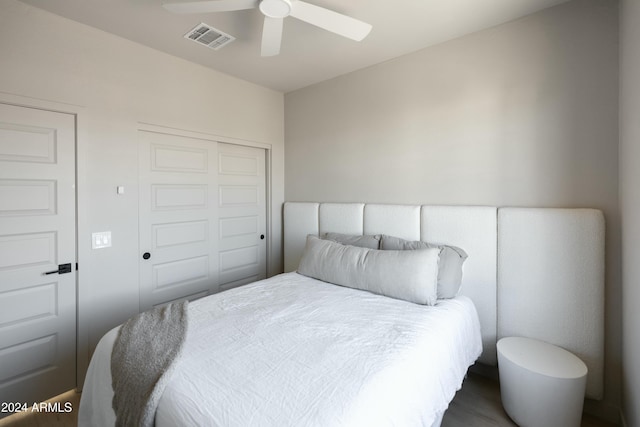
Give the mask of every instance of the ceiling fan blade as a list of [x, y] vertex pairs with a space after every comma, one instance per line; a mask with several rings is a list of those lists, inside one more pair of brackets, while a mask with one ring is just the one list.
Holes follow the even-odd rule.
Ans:
[[298, 19], [342, 36], [356, 41], [360, 41], [366, 37], [372, 29], [371, 25], [351, 17], [305, 2], [301, 0], [293, 1], [290, 15]]
[[284, 18], [273, 18], [265, 16], [263, 28], [261, 52], [261, 56], [274, 56], [280, 54], [280, 49], [282, 37], [283, 24]]
[[186, 2], [180, 3], [166, 3], [162, 6], [169, 11], [174, 13], [187, 14], [219, 12], [235, 11], [255, 8], [259, 5], [259, 0], [211, 0], [207, 1]]

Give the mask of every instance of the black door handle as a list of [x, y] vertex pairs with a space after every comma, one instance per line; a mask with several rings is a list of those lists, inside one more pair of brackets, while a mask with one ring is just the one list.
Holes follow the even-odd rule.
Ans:
[[261, 240], [264, 240], [265, 236], [264, 234], [261, 234], [260, 237]]
[[151, 255], [149, 252], [145, 252], [142, 257], [144, 257], [142, 258], [146, 260], [148, 259], [152, 256]]
[[63, 274], [70, 273], [72, 270], [71, 265], [72, 264], [68, 263], [67, 264], [63, 264], [59, 265], [57, 270], [47, 271], [49, 272], [44, 272], [43, 275], [59, 274]]

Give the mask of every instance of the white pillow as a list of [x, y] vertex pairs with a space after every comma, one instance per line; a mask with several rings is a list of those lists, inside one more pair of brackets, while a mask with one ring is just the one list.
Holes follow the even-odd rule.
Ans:
[[439, 248], [441, 251], [438, 269], [438, 299], [442, 299], [453, 298], [458, 295], [461, 284], [463, 273], [463, 265], [468, 256], [466, 252], [460, 248], [453, 246], [435, 244], [419, 241], [409, 241], [395, 237], [383, 235], [381, 239], [380, 249], [385, 250], [412, 250], [428, 248]]
[[438, 264], [440, 249], [433, 248], [411, 251], [383, 251], [344, 245], [309, 235], [298, 269], [298, 273], [307, 276], [338, 285], [367, 291], [394, 298], [425, 305], [432, 305], [436, 303], [437, 293]]

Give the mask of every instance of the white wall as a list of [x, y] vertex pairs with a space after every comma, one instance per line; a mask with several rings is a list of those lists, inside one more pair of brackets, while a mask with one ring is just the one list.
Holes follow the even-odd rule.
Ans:
[[621, 302], [618, 191], [618, 51], [617, 2], [606, 0], [576, 0], [525, 18], [452, 41], [285, 95], [285, 196], [289, 201], [356, 201], [389, 203], [468, 204], [511, 206], [595, 207], [604, 210], [607, 220], [606, 359], [605, 402], [589, 402], [588, 410], [608, 418], [617, 419], [620, 400], [620, 308]]
[[640, 425], [640, 320], [640, 311], [638, 307], [640, 296], [640, 194], [638, 188], [640, 184], [640, 3], [636, 0], [622, 0], [620, 11], [621, 74], [620, 87], [620, 188], [622, 227], [622, 233], [623, 325], [623, 378], [622, 389], [624, 417], [628, 426], [636, 426]]
[[[283, 94], [199, 66], [12, 0], [3, 0], [0, 5], [0, 92], [70, 104], [84, 107], [81, 126], [86, 132], [78, 140], [79, 162], [80, 226], [79, 235], [80, 287], [89, 294], [92, 305], [84, 308], [91, 316], [80, 320], [80, 332], [88, 331], [92, 347], [104, 332], [138, 311], [138, 189], [137, 122], [144, 122], [260, 142], [272, 145], [273, 255], [269, 268], [271, 274], [281, 272], [281, 206], [284, 194], [283, 159]], [[89, 246], [91, 232], [112, 230], [113, 248], [92, 251]], [[116, 196], [116, 185], [125, 185], [125, 195]], [[215, 54], [204, 49], [202, 54]]]

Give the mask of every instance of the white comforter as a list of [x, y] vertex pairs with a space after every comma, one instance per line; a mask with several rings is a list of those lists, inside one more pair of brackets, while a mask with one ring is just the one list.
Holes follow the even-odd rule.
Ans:
[[[467, 369], [480, 355], [482, 345], [477, 314], [471, 301], [465, 297], [438, 301], [436, 306], [428, 307], [329, 284], [293, 273], [288, 273], [192, 302], [189, 308], [189, 329], [182, 359], [160, 402], [156, 415], [156, 426], [430, 426], [436, 423], [461, 385]], [[114, 425], [115, 417], [111, 408], [110, 353], [117, 331], [113, 330], [101, 340], [91, 361], [80, 404], [80, 425], [103, 426]]]

